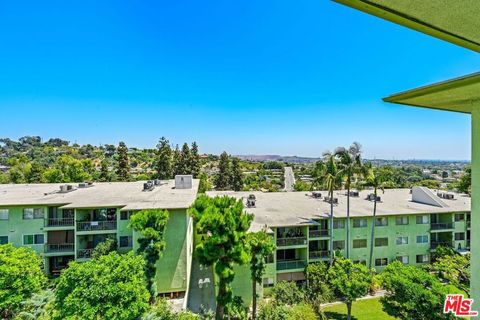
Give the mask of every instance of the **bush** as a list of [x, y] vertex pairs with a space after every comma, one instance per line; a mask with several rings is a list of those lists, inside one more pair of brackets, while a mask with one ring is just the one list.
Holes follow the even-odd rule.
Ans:
[[27, 300], [35, 293], [39, 292], [44, 286], [47, 280], [41, 268], [41, 261], [38, 255], [31, 248], [25, 247], [16, 248], [11, 244], [0, 245], [0, 318], [11, 319], [22, 307], [22, 302]]
[[291, 307], [284, 305], [277, 305], [273, 303], [268, 303], [260, 306], [259, 313], [257, 319], [260, 320], [299, 320], [297, 319], [306, 320], [317, 320], [317, 316], [312, 307], [306, 304], [301, 304], [295, 305]]
[[178, 313], [173, 313], [172, 309], [167, 300], [161, 299], [156, 302], [156, 304], [152, 306], [150, 311], [144, 315], [141, 319], [144, 320], [199, 320], [200, 317], [190, 312], [185, 311]]
[[276, 283], [272, 289], [272, 293], [276, 303], [279, 305], [293, 305], [298, 304], [303, 302], [305, 297], [303, 292], [298, 288], [295, 282], [285, 281], [281, 281]]

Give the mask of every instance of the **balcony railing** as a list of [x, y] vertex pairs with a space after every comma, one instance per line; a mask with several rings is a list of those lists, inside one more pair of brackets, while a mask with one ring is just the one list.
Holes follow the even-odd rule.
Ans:
[[77, 259], [87, 259], [91, 258], [91, 256], [93, 252], [94, 249], [81, 249], [77, 250]]
[[45, 252], [48, 253], [67, 252], [73, 252], [74, 250], [74, 243], [63, 243], [61, 244], [46, 244], [45, 247]]
[[117, 226], [117, 222], [115, 221], [84, 221], [82, 222], [77, 222], [77, 231], [95, 231], [112, 230], [116, 230]]
[[277, 270], [284, 270], [297, 269], [301, 269], [305, 268], [306, 264], [306, 261], [300, 260], [294, 260], [290, 261], [277, 261]]
[[327, 250], [322, 250], [324, 251], [310, 251], [309, 254], [309, 258], [312, 259], [318, 259], [329, 258], [330, 254], [331, 253]]
[[466, 225], [468, 229], [469, 228], [471, 227], [471, 221], [466, 221]]
[[309, 237], [311, 238], [328, 237], [329, 235], [329, 230], [325, 229], [321, 229], [323, 230], [309, 230]]
[[445, 242], [434, 241], [430, 243], [430, 247], [431, 249], [435, 249], [439, 247], [439, 246], [448, 247], [454, 247], [454, 245], [453, 243], [449, 241]]
[[51, 227], [59, 227], [70, 226], [74, 226], [74, 219], [72, 218], [50, 218], [46, 219], [46, 225], [44, 226]]
[[277, 241], [277, 246], [282, 247], [287, 246], [306, 245], [307, 243], [307, 238], [305, 237], [293, 237], [289, 238], [278, 238]]
[[431, 223], [431, 230], [438, 230], [453, 229], [454, 227], [453, 223], [451, 222], [448, 222], [444, 223]]

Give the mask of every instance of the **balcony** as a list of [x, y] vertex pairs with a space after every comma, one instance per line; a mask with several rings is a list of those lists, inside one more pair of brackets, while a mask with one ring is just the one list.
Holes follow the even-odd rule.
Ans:
[[277, 238], [277, 246], [279, 247], [294, 246], [303, 245], [307, 245], [307, 238], [305, 237], [289, 237], [287, 238]]
[[453, 222], [448, 222], [444, 223], [431, 223], [431, 230], [442, 230], [453, 229], [454, 227], [454, 226]]
[[61, 244], [45, 244], [45, 253], [59, 253], [70, 252], [74, 252], [74, 243], [63, 243]]
[[300, 260], [292, 260], [290, 261], [277, 261], [277, 270], [281, 270], [300, 269], [304, 269], [306, 265], [306, 261]]
[[328, 237], [329, 235], [329, 230], [327, 229], [323, 229], [321, 230], [309, 230], [309, 237], [311, 238], [315, 238]]
[[90, 259], [92, 255], [94, 249], [90, 248], [91, 249], [81, 249], [77, 250], [77, 259]]
[[74, 225], [74, 219], [72, 218], [47, 218], [45, 222], [45, 227], [73, 227]]
[[330, 256], [330, 251], [326, 250], [321, 250], [323, 251], [310, 251], [309, 254], [309, 259], [322, 259], [329, 258]]
[[435, 249], [440, 246], [447, 247], [454, 247], [454, 244], [450, 241], [443, 242], [439, 241], [432, 241], [430, 244], [430, 248], [433, 249]]
[[81, 222], [77, 221], [77, 231], [83, 232], [88, 231], [99, 231], [112, 230], [116, 230], [117, 228], [117, 222], [115, 221], [83, 221]]
[[469, 228], [471, 227], [471, 221], [467, 220], [466, 223], [466, 227]]

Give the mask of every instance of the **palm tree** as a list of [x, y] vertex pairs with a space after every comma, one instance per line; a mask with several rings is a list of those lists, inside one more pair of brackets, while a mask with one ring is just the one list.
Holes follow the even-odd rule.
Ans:
[[387, 180], [387, 175], [385, 171], [381, 169], [374, 169], [370, 163], [365, 165], [363, 170], [365, 182], [366, 185], [373, 187], [374, 201], [372, 221], [371, 236], [370, 242], [369, 265], [369, 269], [373, 268], [372, 267], [373, 252], [375, 236], [375, 222], [376, 216], [377, 202], [378, 188], [384, 192], [384, 188], [386, 184]]
[[354, 176], [361, 173], [362, 167], [361, 151], [361, 146], [358, 142], [354, 142], [348, 149], [341, 147], [336, 149], [335, 152], [339, 160], [340, 166], [344, 174], [345, 180], [345, 186], [347, 193], [347, 205], [346, 212], [347, 216], [346, 221], [346, 258], [350, 258], [350, 191], [352, 184]]
[[335, 155], [329, 152], [323, 154], [324, 159], [321, 161], [317, 161], [314, 174], [315, 180], [314, 182], [317, 187], [325, 188], [328, 192], [328, 196], [330, 200], [330, 265], [332, 265], [334, 256], [333, 247], [333, 230], [334, 212], [333, 193], [335, 189], [341, 186], [342, 170], [338, 166], [337, 160]]

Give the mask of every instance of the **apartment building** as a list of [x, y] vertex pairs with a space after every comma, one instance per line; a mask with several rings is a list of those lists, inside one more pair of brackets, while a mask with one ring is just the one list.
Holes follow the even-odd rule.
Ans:
[[[320, 261], [330, 261], [330, 235], [333, 234], [333, 246], [335, 254], [346, 255], [346, 249], [349, 245], [351, 259], [360, 263], [368, 264], [372, 224], [375, 224], [373, 265], [377, 271], [381, 271], [389, 262], [396, 260], [412, 265], [421, 265], [429, 262], [431, 253], [440, 245], [453, 247], [461, 252], [468, 252], [470, 243], [470, 197], [466, 195], [435, 191], [422, 187], [415, 187], [411, 189], [390, 189], [378, 195], [376, 219], [372, 218], [374, 197], [371, 190], [353, 191], [350, 197], [350, 242], [346, 244], [346, 191], [335, 191], [333, 199], [329, 199], [326, 192], [280, 192], [276, 193], [248, 192], [209, 192], [209, 196], [222, 195], [233, 196], [244, 201], [246, 210], [255, 216], [250, 232], [266, 229], [273, 237], [277, 246], [276, 253], [269, 260], [262, 288], [258, 288], [260, 292], [271, 287], [278, 281], [284, 280], [301, 282], [305, 279], [303, 270], [307, 264]], [[250, 282], [245, 277], [249, 277], [246, 266], [237, 269], [240, 276], [235, 277], [234, 287], [235, 293], [241, 295], [246, 302], [251, 300]], [[334, 214], [333, 229], [330, 225], [330, 201], [334, 202]]]
[[30, 246], [43, 258], [45, 273], [52, 275], [58, 274], [71, 260], [82, 261], [90, 259], [94, 247], [108, 238], [116, 239], [120, 252], [136, 250], [138, 234], [129, 227], [129, 219], [132, 214], [143, 209], [167, 209], [170, 215], [165, 234], [166, 242], [166, 249], [160, 260], [156, 279], [158, 292], [172, 297], [183, 296], [187, 290], [191, 266], [193, 247], [193, 223], [187, 212], [197, 195], [198, 181], [190, 176], [177, 176], [175, 180], [144, 182], [131, 182], [63, 184], [18, 184], [0, 185], [0, 244], [11, 243], [16, 246]]

